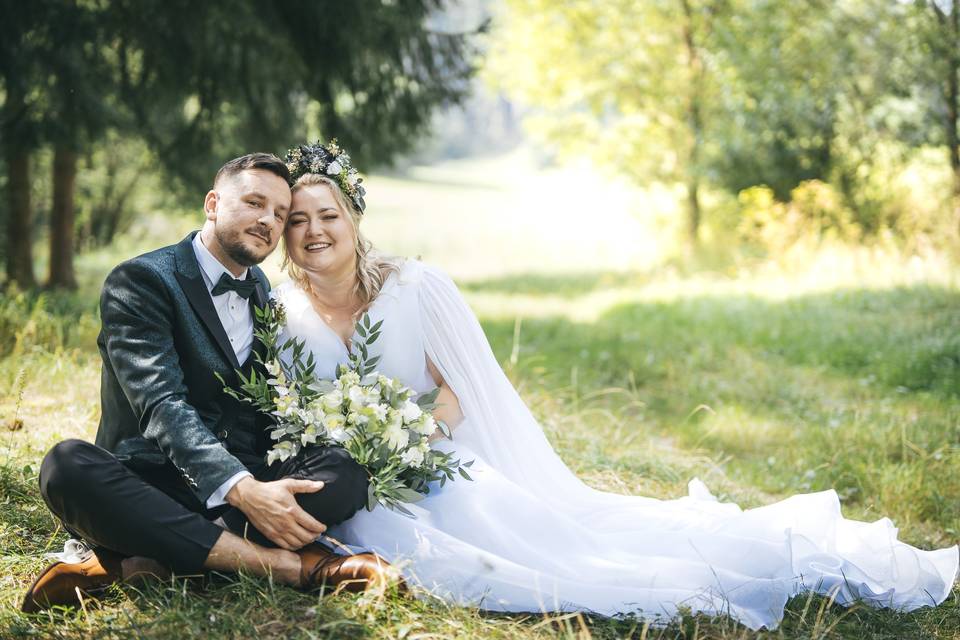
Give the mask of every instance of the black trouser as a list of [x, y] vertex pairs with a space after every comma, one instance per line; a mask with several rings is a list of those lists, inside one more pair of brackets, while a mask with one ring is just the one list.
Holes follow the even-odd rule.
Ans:
[[[41, 493], [50, 510], [59, 517], [69, 532], [95, 546], [106, 548], [125, 556], [143, 556], [155, 559], [182, 573], [199, 571], [223, 531], [213, 520], [221, 515], [233, 531], [265, 546], [275, 546], [249, 523], [243, 513], [229, 505], [207, 510], [172, 465], [131, 469], [106, 450], [88, 442], [72, 439], [56, 444], [43, 460], [39, 475]], [[329, 527], [349, 518], [366, 503], [367, 473], [340, 447], [309, 447], [296, 458], [255, 471], [258, 480], [269, 481], [287, 477], [324, 481], [324, 488], [317, 492], [296, 494], [296, 499], [306, 512]]]

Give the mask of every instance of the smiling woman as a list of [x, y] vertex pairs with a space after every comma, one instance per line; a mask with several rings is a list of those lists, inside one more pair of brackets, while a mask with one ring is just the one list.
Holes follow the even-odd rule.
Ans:
[[356, 253], [358, 231], [351, 222], [324, 177], [310, 174], [299, 181], [294, 187], [296, 195], [295, 207], [289, 217], [285, 234], [287, 252], [291, 261], [305, 271], [328, 271], [349, 270], [352, 274]]
[[362, 214], [344, 195], [338, 184], [330, 177], [308, 172], [299, 177], [292, 188], [293, 197], [284, 232], [284, 266], [293, 281], [308, 293], [312, 306], [325, 322], [347, 343], [353, 334], [355, 321], [378, 295], [390, 273], [399, 270], [397, 258], [379, 255], [358, 228]]

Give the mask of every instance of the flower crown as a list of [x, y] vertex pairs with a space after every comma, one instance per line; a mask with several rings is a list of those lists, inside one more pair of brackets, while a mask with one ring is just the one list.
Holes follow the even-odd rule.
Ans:
[[325, 147], [319, 141], [314, 145], [300, 145], [288, 151], [285, 160], [293, 182], [305, 174], [317, 174], [325, 176], [337, 182], [342, 192], [352, 201], [358, 212], [362, 215], [365, 208], [364, 196], [366, 192], [362, 184], [362, 179], [356, 169], [352, 166], [350, 156], [337, 145], [336, 139], [332, 139]]

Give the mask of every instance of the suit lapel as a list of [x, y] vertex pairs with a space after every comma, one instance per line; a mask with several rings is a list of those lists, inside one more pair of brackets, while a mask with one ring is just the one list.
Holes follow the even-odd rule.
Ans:
[[[252, 266], [248, 276], [256, 281], [256, 287], [251, 298], [255, 306], [261, 309], [267, 305], [268, 300], [262, 281], [254, 273]], [[254, 319], [256, 320], [256, 315], [254, 315]], [[252, 308], [250, 313], [253, 313]]]
[[194, 311], [201, 320], [223, 353], [235, 368], [239, 368], [240, 364], [227, 335], [221, 323], [206, 285], [200, 272], [192, 244], [194, 233], [189, 235], [177, 245], [175, 252], [177, 261], [177, 270], [175, 275]]

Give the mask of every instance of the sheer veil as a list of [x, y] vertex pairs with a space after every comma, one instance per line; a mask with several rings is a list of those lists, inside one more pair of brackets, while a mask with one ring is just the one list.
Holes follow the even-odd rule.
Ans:
[[544, 499], [551, 500], [559, 495], [568, 498], [586, 497], [593, 492], [566, 467], [547, 440], [542, 429], [502, 370], [477, 319], [450, 278], [440, 270], [419, 263], [421, 271], [421, 321], [426, 353], [459, 400], [465, 419], [455, 430], [454, 442], [465, 442], [503, 475]]

